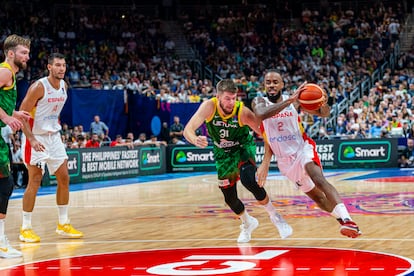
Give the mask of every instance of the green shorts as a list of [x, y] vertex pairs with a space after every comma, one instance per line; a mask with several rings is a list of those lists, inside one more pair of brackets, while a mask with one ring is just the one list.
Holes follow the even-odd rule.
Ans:
[[250, 145], [245, 145], [234, 150], [227, 152], [219, 148], [214, 148], [214, 153], [215, 161], [218, 177], [218, 179], [222, 180], [227, 179], [233, 182], [238, 180], [240, 172], [239, 167], [240, 164], [249, 161], [255, 164], [256, 147], [255, 143]]

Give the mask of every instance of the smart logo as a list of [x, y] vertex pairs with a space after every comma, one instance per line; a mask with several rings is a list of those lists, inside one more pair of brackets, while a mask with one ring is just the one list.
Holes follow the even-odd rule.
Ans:
[[140, 154], [141, 164], [141, 169], [144, 170], [161, 168], [161, 153], [160, 148], [141, 148]]
[[370, 163], [387, 162], [390, 160], [392, 147], [390, 141], [372, 141], [368, 142], [362, 141], [357, 142], [344, 142], [339, 145], [339, 149], [338, 160], [341, 163]]
[[171, 156], [171, 164], [172, 168], [180, 168], [180, 170], [193, 170], [197, 167], [215, 167], [213, 152], [213, 147], [210, 146], [205, 148], [189, 147], [177, 147], [172, 149]]
[[73, 151], [67, 151], [68, 159], [68, 163], [67, 161], [68, 167], [68, 172], [70, 177], [74, 177], [79, 175], [80, 173], [80, 162], [81, 158], [79, 152]]
[[160, 157], [158, 152], [155, 154], [151, 154], [150, 152], [146, 152], [148, 153], [142, 155], [142, 164], [144, 165], [158, 163], [160, 162]]
[[182, 163], [186, 162], [187, 158], [186, 159], [186, 155], [184, 151], [179, 151], [176, 156], [175, 159], [178, 163]]
[[350, 158], [354, 158], [355, 157], [355, 153], [353, 148], [351, 146], [347, 146], [344, 151], [343, 153], [344, 157], [350, 159]]

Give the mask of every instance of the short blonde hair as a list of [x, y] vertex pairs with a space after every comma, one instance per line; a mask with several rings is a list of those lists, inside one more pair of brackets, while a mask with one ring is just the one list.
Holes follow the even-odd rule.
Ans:
[[217, 93], [229, 92], [233, 93], [237, 93], [238, 91], [237, 87], [233, 80], [231, 79], [224, 79], [220, 81], [216, 84]]
[[30, 48], [31, 42], [31, 40], [17, 35], [15, 34], [14, 34], [7, 37], [4, 42], [3, 49], [5, 56], [9, 50], [13, 50], [19, 45], [26, 46], [24, 47]]

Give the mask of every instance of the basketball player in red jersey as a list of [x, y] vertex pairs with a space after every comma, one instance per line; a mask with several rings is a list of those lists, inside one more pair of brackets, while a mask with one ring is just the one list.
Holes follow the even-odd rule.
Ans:
[[68, 157], [60, 134], [61, 126], [59, 122], [60, 113], [67, 99], [67, 85], [64, 79], [66, 68], [65, 57], [61, 54], [57, 53], [53, 53], [49, 56], [47, 67], [49, 72], [48, 76], [40, 79], [32, 84], [29, 88], [25, 97], [22, 102], [20, 109], [26, 111], [31, 112], [32, 118], [29, 123], [25, 123], [23, 129], [24, 134], [23, 139], [24, 161], [28, 169], [29, 177], [28, 184], [23, 197], [23, 222], [20, 231], [19, 240], [26, 242], [39, 242], [40, 238], [32, 228], [32, 212], [34, 208], [36, 196], [41, 183], [42, 177], [45, 171], [45, 166], [48, 166], [49, 173], [56, 176], [57, 182], [56, 201], [58, 208], [58, 220], [56, 233], [62, 236], [73, 238], [79, 238], [83, 236], [83, 233], [75, 229], [70, 223], [68, 215], [69, 191], [69, 177], [67, 163]]
[[[335, 187], [328, 182], [323, 174], [321, 163], [316, 150], [316, 144], [311, 138], [307, 136], [301, 124], [297, 109], [299, 105], [297, 98], [303, 88], [302, 84], [292, 96], [283, 95], [284, 82], [281, 76], [277, 71], [269, 70], [266, 74], [264, 80], [264, 85], [267, 97], [256, 97], [252, 103], [252, 108], [257, 117], [262, 120], [261, 128], [265, 142], [265, 153], [262, 164], [257, 170], [258, 184], [264, 186], [267, 177], [272, 154], [276, 155], [277, 162], [280, 173], [296, 184], [297, 188], [303, 192], [309, 197], [322, 209], [328, 212], [336, 218], [341, 225], [340, 229], [340, 233], [345, 236], [352, 238], [358, 237], [361, 233], [357, 225], [351, 218]], [[323, 105], [317, 110], [303, 110], [309, 113], [323, 117], [328, 117], [330, 114], [330, 108], [327, 104], [327, 96], [325, 92], [325, 99]]]

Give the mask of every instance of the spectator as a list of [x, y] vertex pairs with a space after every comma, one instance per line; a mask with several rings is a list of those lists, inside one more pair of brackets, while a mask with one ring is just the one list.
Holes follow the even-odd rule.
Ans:
[[122, 136], [123, 135], [118, 134], [117, 136], [116, 134], [116, 139], [110, 143], [110, 147], [124, 146], [124, 142]]
[[398, 40], [400, 31], [400, 25], [397, 19], [392, 18], [391, 21], [391, 22], [388, 26], [388, 31], [390, 35], [391, 41], [394, 42]]
[[98, 134], [94, 133], [91, 136], [91, 137], [86, 143], [85, 147], [88, 148], [99, 148], [101, 142], [100, 142]]
[[71, 148], [85, 148], [86, 146], [86, 141], [85, 136], [78, 134], [80, 135], [77, 135], [76, 139], [72, 144]]
[[352, 139], [363, 139], [367, 138], [366, 130], [364, 122], [359, 124], [357, 123], [352, 126], [353, 130], [354, 128], [353, 134], [349, 137]]
[[381, 138], [392, 138], [392, 137], [386, 128], [383, 128], [381, 131], [380, 139]]
[[397, 112], [394, 112], [392, 115], [391, 121], [389, 122], [388, 127], [388, 131], [392, 133], [393, 133], [393, 129], [397, 129], [395, 128], [401, 129], [402, 127], [402, 125], [400, 121], [399, 120]]
[[166, 146], [168, 144], [164, 141], [159, 141], [155, 135], [151, 135], [149, 140], [144, 141], [144, 144], [149, 144], [157, 146], [164, 145]]
[[125, 89], [126, 87], [127, 92], [130, 93], [136, 94], [138, 90], [139, 86], [138, 88], [138, 83], [136, 82], [131, 78], [130, 78], [127, 83]]
[[345, 116], [342, 113], [337, 119], [337, 123], [335, 129], [335, 135], [340, 136], [341, 136], [345, 135], [347, 131], [346, 128]]
[[122, 82], [122, 80], [118, 79], [117, 79], [112, 87], [112, 90], [124, 90], [125, 86]]
[[129, 149], [135, 148], [134, 147], [134, 143], [133, 145], [134, 140], [134, 136], [132, 132], [130, 133], [128, 133], [126, 138], [124, 139], [124, 143], [126, 144]]
[[109, 146], [110, 146], [110, 145], [112, 141], [110, 137], [104, 134], [100, 134], [102, 135], [99, 135], [99, 139], [101, 142], [100, 146], [102, 147]]
[[408, 138], [414, 139], [414, 122], [412, 122], [410, 127], [409, 132]]
[[404, 168], [410, 168], [414, 167], [414, 139], [409, 138], [407, 141], [406, 147], [401, 154], [398, 160], [399, 166], [399, 167]]
[[163, 85], [160, 90], [160, 93], [156, 95], [156, 99], [160, 101], [161, 102], [170, 103], [175, 101], [174, 96], [173, 98], [170, 94], [169, 88], [164, 85]]
[[129, 148], [129, 149], [133, 148], [133, 143], [131, 139], [130, 138], [126, 138], [125, 141], [122, 137], [122, 135], [118, 134], [117, 136], [116, 134], [116, 139], [110, 143], [110, 147], [114, 147], [125, 146]]
[[408, 120], [403, 120], [402, 122], [403, 126], [402, 124], [402, 129], [403, 137], [408, 138], [409, 138], [410, 134], [410, 130], [411, 128], [409, 123]]
[[170, 138], [177, 138], [177, 139], [182, 141], [183, 139], [183, 132], [184, 128], [183, 124], [180, 123], [180, 119], [179, 116], [174, 116], [173, 120], [174, 120], [173, 124], [170, 127]]
[[85, 137], [86, 134], [84, 130], [83, 125], [78, 125], [79, 134]]
[[327, 132], [325, 127], [324, 126], [320, 126], [319, 128], [318, 137], [316, 139], [320, 140], [325, 139], [330, 139], [330, 137]]
[[132, 132], [128, 132], [126, 138], [124, 138], [130, 140], [133, 144], [134, 140], [134, 134]]
[[100, 117], [97, 115], [94, 116], [94, 120], [90, 125], [90, 134], [96, 134], [99, 136], [103, 134], [106, 136], [108, 136], [109, 132], [109, 128], [108, 127], [104, 122], [100, 121]]
[[260, 82], [259, 82], [257, 77], [253, 75], [251, 75], [247, 85], [246, 91], [248, 95], [249, 98], [252, 98], [256, 96], [256, 92], [258, 91], [260, 86]]
[[352, 106], [349, 106], [349, 109], [347, 115], [346, 113], [346, 118], [347, 122], [352, 122], [352, 123], [356, 122], [358, 118], [358, 114], [354, 112], [354, 106], [350, 105]]
[[173, 137], [171, 141], [171, 144], [178, 145], [185, 145], [185, 142], [177, 138], [178, 137]]
[[369, 130], [369, 137], [372, 138], [380, 138], [383, 129], [382, 125], [382, 121], [378, 119], [373, 121], [374, 125], [373, 124]]
[[64, 123], [62, 125], [62, 129], [60, 131], [61, 134], [67, 136], [65, 137], [70, 137], [71, 135], [72, 130], [70, 129], [69, 128], [68, 124]]
[[313, 115], [308, 113], [309, 112], [302, 112], [304, 111], [300, 112], [300, 118], [303, 125], [305, 129], [305, 131], [314, 124], [314, 117]]
[[162, 126], [160, 133], [160, 140], [166, 142], [168, 144], [170, 141], [170, 131], [168, 127], [168, 123], [163, 121]]
[[102, 85], [102, 89], [107, 90], [111, 90], [112, 88], [112, 81], [111, 79], [108, 71], [105, 71], [103, 74], [102, 78], [101, 79]]
[[140, 81], [137, 77], [137, 73], [136, 71], [132, 71], [130, 76], [131, 76], [130, 80], [138, 85], [140, 82]]
[[175, 42], [169, 37], [168, 37], [164, 44], [165, 49], [168, 54], [174, 54], [175, 50]]
[[86, 75], [82, 75], [79, 82], [78, 87], [81, 88], [91, 88], [91, 83]]
[[188, 102], [191, 103], [197, 103], [201, 102], [201, 98], [198, 91], [197, 90], [193, 88], [191, 91], [188, 91]]
[[68, 74], [69, 82], [71, 86], [79, 86], [79, 85], [81, 78], [79, 71], [77, 70], [76, 69], [75, 65], [71, 65]]
[[147, 140], [146, 138], [146, 134], [144, 133], [140, 133], [138, 139], [133, 142], [133, 144], [134, 146], [139, 145], [145, 144], [143, 143]]
[[101, 79], [101, 75], [97, 74], [95, 76], [91, 78], [91, 87], [92, 89], [96, 89], [99, 90], [103, 88], [103, 84]]

